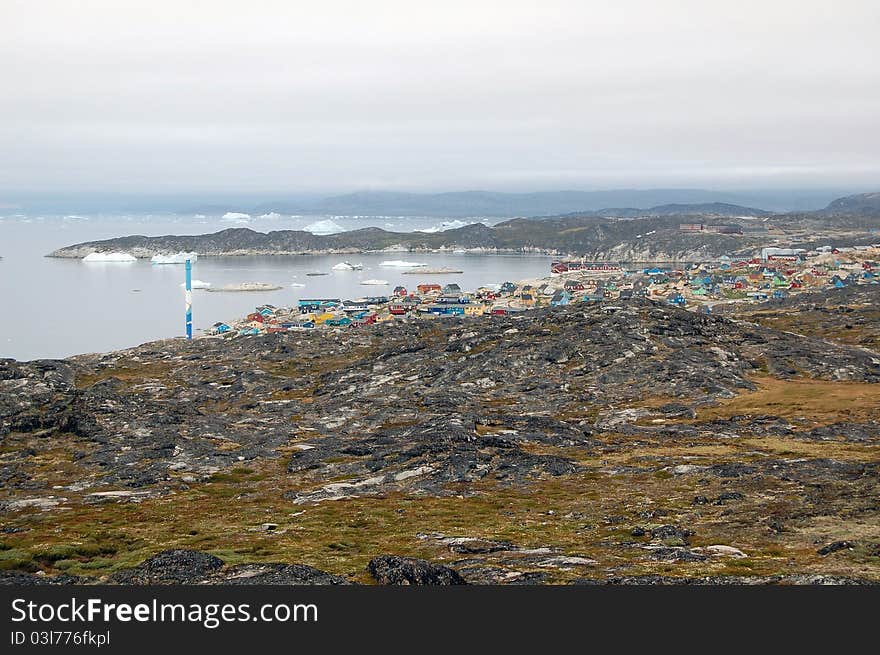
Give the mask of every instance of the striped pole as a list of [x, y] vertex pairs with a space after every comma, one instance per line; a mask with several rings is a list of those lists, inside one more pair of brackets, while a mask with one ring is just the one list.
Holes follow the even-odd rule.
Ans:
[[185, 295], [186, 327], [186, 339], [192, 339], [192, 269], [191, 260], [187, 259], [185, 262]]

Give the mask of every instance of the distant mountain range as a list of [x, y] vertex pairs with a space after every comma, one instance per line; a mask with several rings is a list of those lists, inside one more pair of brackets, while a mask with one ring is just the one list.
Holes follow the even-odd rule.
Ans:
[[366, 191], [330, 196], [312, 193], [238, 193], [231, 191], [173, 194], [69, 192], [0, 192], [0, 214], [115, 214], [170, 213], [219, 215], [227, 212], [301, 214], [417, 216], [461, 218], [476, 217], [506, 218], [592, 212], [628, 217], [652, 212], [656, 215], [679, 213], [681, 206], [701, 206], [689, 210], [713, 212], [716, 216], [735, 215], [739, 211], [724, 207], [730, 205], [748, 208], [760, 207], [765, 212], [816, 211], [848, 192], [838, 189], [811, 189], [723, 191], [691, 188], [677, 189], [662, 188], [589, 191], [570, 190], [523, 193], [484, 191], [457, 191], [445, 193], [413, 193], [386, 191]]
[[880, 192], [875, 192], [848, 196], [834, 200], [821, 212], [828, 215], [876, 215], [880, 214]]
[[682, 217], [691, 216], [728, 218], [741, 217], [764, 217], [773, 215], [775, 213], [762, 209], [721, 202], [712, 202], [710, 203], [674, 203], [655, 206], [646, 209], [634, 208], [607, 208], [595, 211], [581, 212], [573, 212], [568, 215], [589, 215], [612, 218], [626, 218], [676, 216]]
[[[631, 189], [600, 191], [558, 191], [527, 193], [509, 193], [482, 191], [470, 191], [427, 194], [375, 191], [368, 191], [330, 197], [306, 203], [278, 201], [239, 208], [249, 213], [275, 212], [297, 214], [420, 216], [455, 217], [494, 217], [498, 218], [558, 215], [591, 212], [601, 215], [630, 216], [653, 215], [678, 215], [688, 206], [688, 213], [714, 213], [721, 216], [750, 215], [767, 215], [776, 210], [790, 209], [793, 204], [799, 209], [804, 209], [803, 203], [791, 203], [770, 193], [724, 192], [700, 189], [658, 189], [646, 190]], [[832, 198], [827, 197], [808, 208], [815, 209]], [[767, 206], [771, 209], [753, 209], [753, 205]], [[211, 208], [196, 206], [197, 211]]]

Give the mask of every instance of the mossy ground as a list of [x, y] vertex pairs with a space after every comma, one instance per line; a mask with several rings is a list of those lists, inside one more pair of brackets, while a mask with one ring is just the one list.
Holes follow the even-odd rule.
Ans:
[[[682, 438], [647, 439], [608, 434], [602, 447], [577, 449], [531, 444], [530, 452], [568, 456], [583, 467], [577, 474], [539, 479], [521, 486], [495, 481], [448, 487], [446, 496], [430, 497], [397, 493], [300, 505], [284, 499], [282, 494], [311, 484], [286, 473], [286, 458], [262, 459], [214, 475], [205, 482], [179, 486], [171, 493], [134, 502], [92, 502], [79, 492], [57, 492], [68, 501], [44, 512], [29, 508], [6, 514], [4, 524], [25, 529], [2, 537], [0, 567], [99, 576], [137, 563], [161, 550], [177, 547], [205, 550], [233, 564], [247, 562], [301, 562], [366, 583], [365, 566], [372, 557], [387, 552], [452, 562], [459, 557], [422, 532], [511, 541], [521, 548], [547, 547], [596, 559], [597, 566], [550, 571], [553, 581], [562, 582], [577, 576], [658, 574], [676, 576], [823, 573], [880, 579], [880, 557], [857, 549], [822, 557], [815, 550], [829, 540], [847, 538], [880, 541], [880, 511], [838, 512], [837, 497], [828, 499], [828, 510], [805, 505], [803, 485], [783, 478], [761, 477], [750, 481], [672, 474], [670, 468], [681, 463], [705, 466], [720, 462], [753, 462], [769, 457], [820, 458], [874, 463], [880, 458], [877, 445], [807, 441], [779, 436], [730, 440]], [[763, 393], [746, 394], [700, 413], [695, 422], [746, 412], [799, 413], [783, 400], [790, 397], [815, 404], [815, 418], [831, 423], [842, 415], [876, 416], [880, 404], [867, 385], [758, 380]], [[657, 562], [646, 557], [645, 537], [632, 537], [632, 527], [677, 523], [694, 531], [691, 546], [727, 544], [746, 552], [747, 559], [713, 558], [705, 562]], [[61, 482], [71, 457], [60, 445], [35, 462], [47, 481]], [[715, 497], [726, 491], [739, 491], [744, 499], [724, 504], [693, 504], [695, 496]], [[867, 480], [851, 493], [878, 493], [878, 481]], [[767, 526], [774, 516], [785, 517], [781, 533]], [[260, 528], [263, 523], [278, 524], [272, 532]]]

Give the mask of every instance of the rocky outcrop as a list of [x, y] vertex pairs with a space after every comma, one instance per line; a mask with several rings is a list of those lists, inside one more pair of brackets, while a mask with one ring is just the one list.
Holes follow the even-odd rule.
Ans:
[[448, 567], [415, 558], [385, 555], [372, 559], [367, 566], [370, 574], [379, 584], [388, 585], [462, 585], [466, 583], [459, 573]]
[[192, 585], [196, 584], [249, 585], [338, 585], [349, 584], [345, 579], [306, 565], [273, 563], [239, 565], [227, 567], [221, 559], [203, 552], [191, 550], [169, 550], [161, 552], [132, 568], [120, 570], [105, 578], [82, 576], [48, 576], [16, 571], [0, 571], [0, 585], [39, 585], [44, 584], [65, 585], [78, 584], [157, 585]]
[[214, 556], [196, 551], [180, 550], [168, 550], [160, 553], [150, 558], [133, 568], [119, 571], [109, 576], [109, 582], [115, 584], [146, 585], [191, 584], [202, 580], [220, 570], [224, 565], [223, 560]]
[[[537, 218], [517, 218], [499, 223], [491, 227], [478, 223], [435, 233], [413, 232], [392, 232], [373, 227], [327, 235], [315, 235], [304, 231], [284, 230], [261, 233], [245, 228], [226, 229], [212, 234], [150, 237], [137, 235], [71, 245], [52, 252], [49, 256], [80, 258], [96, 252], [124, 251], [140, 259], [171, 252], [196, 252], [199, 256], [286, 255], [340, 253], [392, 250], [419, 252], [438, 252], [461, 249], [484, 253], [540, 253], [577, 256], [599, 261], [660, 261], [693, 262], [717, 259], [723, 255], [751, 256], [765, 245], [814, 246], [820, 241], [833, 244], [839, 240], [842, 227], [852, 228], [846, 235], [847, 244], [876, 242], [875, 228], [880, 224], [880, 213], [868, 214], [861, 212], [847, 216], [820, 214], [773, 215], [774, 234], [770, 234], [765, 223], [755, 217], [767, 214], [751, 208], [712, 203], [697, 206], [673, 205], [635, 212], [635, 217], [630, 216], [631, 210], [611, 210], [611, 217], [595, 212]], [[740, 210], [753, 217], [739, 220], [747, 229], [740, 235], [679, 231], [681, 222], [732, 222], [729, 216]], [[782, 239], [777, 230], [783, 230], [790, 235]]]
[[[703, 315], [645, 301], [625, 301], [613, 306], [571, 306], [494, 319], [452, 319], [224, 339], [156, 342], [125, 351], [53, 361], [0, 361], [0, 521], [3, 567], [25, 573], [93, 575], [114, 570], [112, 581], [129, 584], [229, 583], [338, 584], [363, 575], [369, 557], [382, 582], [457, 580], [480, 583], [527, 584], [589, 576], [602, 579], [675, 566], [679, 576], [726, 571], [738, 575], [751, 565], [792, 567], [772, 550], [778, 539], [793, 539], [791, 553], [809, 559], [782, 572], [837, 576], [873, 570], [875, 537], [866, 526], [876, 525], [880, 470], [875, 449], [880, 443], [872, 385], [880, 383], [880, 354], [714, 315]], [[189, 548], [191, 527], [216, 552], [258, 553], [253, 562], [229, 567], [212, 555], [183, 550], [162, 553], [131, 569], [118, 570], [118, 559], [157, 543]], [[416, 560], [375, 557], [381, 553], [435, 557], [453, 573]], [[809, 406], [789, 406], [805, 383], [813, 389]], [[164, 529], [182, 510], [195, 525]], [[415, 527], [423, 512], [449, 524]], [[834, 390], [840, 409], [823, 405], [823, 390]], [[820, 554], [815, 551], [837, 541], [856, 544]], [[127, 525], [131, 517], [161, 517], [146, 525]], [[112, 531], [97, 527], [95, 516], [111, 517]], [[850, 390], [866, 401], [846, 406]], [[836, 526], [815, 535], [813, 525]], [[765, 404], [756, 390], [773, 394]]]

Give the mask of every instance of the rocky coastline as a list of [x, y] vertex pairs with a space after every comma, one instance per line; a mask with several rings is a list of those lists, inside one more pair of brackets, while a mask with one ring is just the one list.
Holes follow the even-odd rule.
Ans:
[[[532, 253], [582, 257], [597, 261], [652, 261], [695, 262], [750, 253], [768, 245], [811, 248], [820, 245], [876, 243], [880, 213], [847, 215], [786, 214], [769, 217], [742, 217], [735, 226], [726, 225], [715, 215], [673, 215], [612, 218], [589, 214], [534, 218], [515, 218], [489, 226], [479, 222], [440, 232], [392, 232], [373, 227], [326, 235], [319, 235], [299, 230], [282, 230], [263, 233], [246, 228], [232, 228], [209, 234], [153, 237], [136, 235], [70, 245], [49, 253], [49, 257], [82, 258], [94, 253], [121, 251], [138, 258], [149, 258], [162, 253], [195, 252], [200, 256], [287, 256], [325, 254], [346, 255], [369, 252], [405, 252], [418, 253], [463, 251], [471, 253]], [[701, 229], [694, 231], [687, 227], [695, 225]]]

